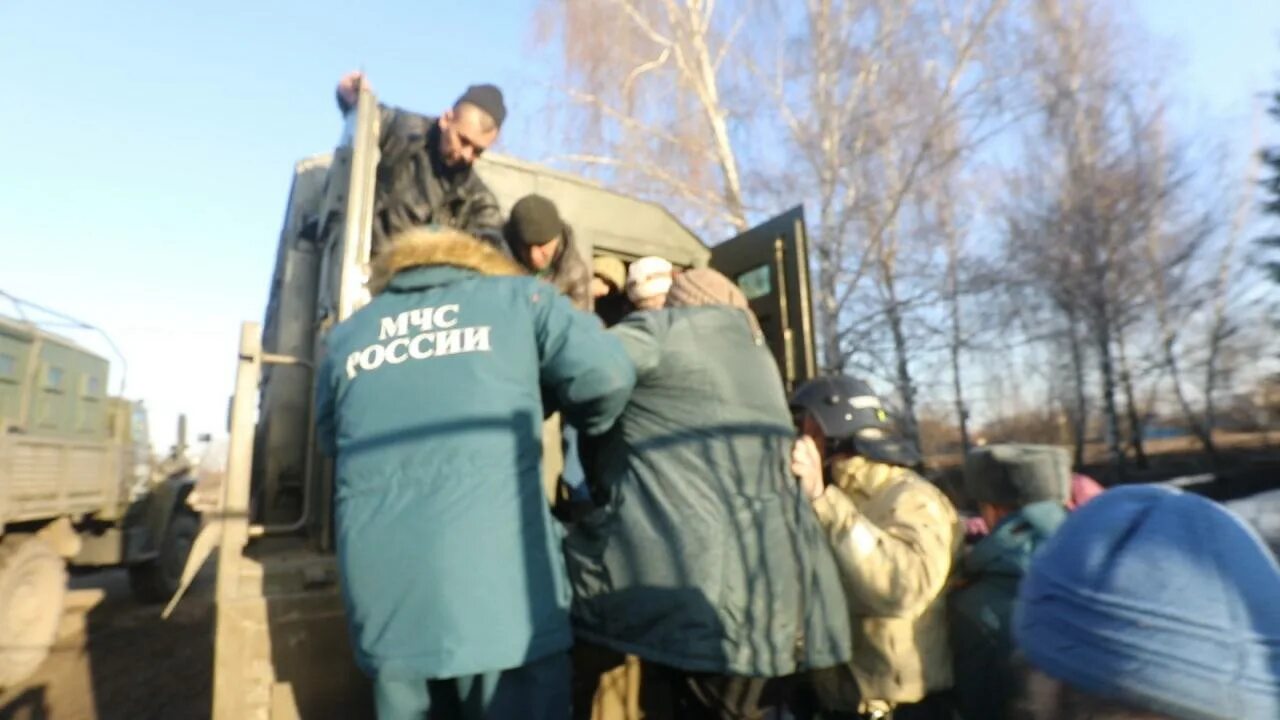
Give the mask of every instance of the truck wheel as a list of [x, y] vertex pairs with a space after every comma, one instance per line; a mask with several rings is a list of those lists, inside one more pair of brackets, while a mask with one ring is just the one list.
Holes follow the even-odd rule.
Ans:
[[178, 589], [184, 568], [194, 540], [200, 529], [200, 519], [191, 512], [178, 511], [171, 518], [157, 558], [129, 567], [130, 585], [136, 600], [146, 603], [158, 603], [168, 601]]
[[36, 669], [45, 658], [54, 642], [62, 614], [67, 585], [66, 563], [47, 542], [34, 536], [9, 536], [0, 541], [0, 688], [11, 687], [22, 681]]

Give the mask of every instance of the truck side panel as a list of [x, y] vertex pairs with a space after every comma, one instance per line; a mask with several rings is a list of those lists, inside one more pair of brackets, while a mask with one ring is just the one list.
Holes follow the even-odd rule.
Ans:
[[6, 433], [0, 435], [0, 509], [0, 518], [7, 523], [46, 519], [67, 515], [89, 514], [117, 504], [120, 487], [120, 455], [118, 447], [103, 441], [71, 441], [61, 438], [45, 438]]
[[[330, 156], [318, 156], [299, 163], [296, 168], [286, 221], [281, 235], [263, 333], [263, 351], [301, 358], [311, 357], [315, 341], [315, 318], [321, 256], [316, 237], [305, 237], [309, 226], [319, 226], [317, 208], [324, 190], [325, 177], [331, 160]], [[305, 479], [307, 442], [311, 422], [309, 414], [312, 385], [311, 371], [303, 365], [265, 366], [261, 385], [260, 418], [255, 444], [254, 486], [261, 503], [261, 519], [272, 524], [292, 522], [301, 515]]]

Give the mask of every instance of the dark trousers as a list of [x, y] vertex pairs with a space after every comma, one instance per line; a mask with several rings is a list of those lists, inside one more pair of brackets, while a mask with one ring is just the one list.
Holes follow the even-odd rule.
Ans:
[[821, 709], [809, 695], [799, 696], [791, 705], [791, 713], [788, 720], [955, 720], [954, 705], [949, 692], [931, 694], [918, 702], [899, 705], [887, 714], [877, 716], [856, 711]]
[[[595, 698], [603, 676], [625, 664], [625, 656], [621, 653], [596, 645], [578, 640], [574, 645], [571, 652], [572, 658], [572, 674], [571, 691], [573, 720], [591, 720], [595, 704]], [[626, 705], [625, 688], [616, 693], [621, 697], [613, 699], [616, 705]]]
[[568, 720], [570, 716], [570, 661], [568, 652], [561, 652], [512, 669], [446, 679], [426, 680], [400, 680], [380, 678], [375, 681], [375, 699], [379, 720]]
[[[794, 678], [757, 678], [690, 672], [642, 660], [640, 675], [639, 708], [647, 720], [771, 720], [784, 717], [781, 712], [793, 689]], [[575, 720], [591, 720], [594, 699], [602, 675], [622, 665], [625, 659], [623, 654], [580, 641], [574, 648], [573, 706]]]
[[952, 720], [955, 716], [955, 704], [953, 694], [950, 690], [931, 693], [921, 700], [915, 703], [900, 705], [895, 708], [892, 715], [893, 720]]
[[773, 720], [781, 717], [794, 685], [793, 677], [769, 678], [732, 676], [684, 671], [654, 664], [645, 664], [642, 688], [642, 703], [651, 717], [697, 720]]
[[954, 720], [954, 698], [950, 690], [931, 693], [918, 702], [898, 705], [890, 713], [877, 716], [859, 712], [855, 709], [862, 703], [856, 680], [848, 664], [810, 672], [804, 682], [799, 683], [790, 703], [791, 716], [792, 720]]

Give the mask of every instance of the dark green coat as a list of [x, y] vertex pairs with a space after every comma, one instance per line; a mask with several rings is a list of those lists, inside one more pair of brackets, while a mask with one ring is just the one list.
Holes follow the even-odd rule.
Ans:
[[1068, 514], [1060, 502], [1046, 501], [1031, 504], [1008, 516], [987, 536], [973, 547], [960, 566], [957, 585], [948, 598], [950, 640], [954, 659], [955, 691], [958, 707], [964, 720], [997, 720], [1006, 717], [1010, 701], [1016, 694], [1019, 686], [1009, 663], [1014, 650], [1010, 625], [1019, 584], [1035, 552], [1057, 530]]
[[809, 503], [803, 498], [788, 465], [795, 435], [782, 384], [770, 352], [754, 334], [743, 312], [729, 307], [695, 307], [634, 313], [612, 329], [637, 367], [637, 385], [620, 419], [606, 436], [592, 466], [605, 492], [605, 505], [576, 525], [565, 542], [574, 594], [573, 619], [578, 637], [678, 669], [748, 676], [782, 676], [803, 668], [832, 666], [850, 659], [851, 647], [845, 599], [831, 554]]

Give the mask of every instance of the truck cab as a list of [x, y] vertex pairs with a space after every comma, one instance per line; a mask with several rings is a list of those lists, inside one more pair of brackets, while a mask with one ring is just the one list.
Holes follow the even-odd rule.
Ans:
[[[231, 415], [228, 461], [220, 507], [205, 533], [219, 538], [213, 717], [218, 718], [372, 717], [371, 685], [355, 667], [347, 636], [334, 551], [332, 463], [318, 452], [314, 435], [313, 379], [327, 331], [366, 303], [378, 137], [377, 99], [363, 89], [355, 110], [348, 115], [343, 142], [334, 152], [305, 159], [296, 164], [264, 321], [242, 326]], [[507, 212], [520, 197], [535, 192], [553, 200], [574, 230], [578, 250], [589, 264], [594, 255], [610, 255], [627, 262], [649, 255], [663, 256], [679, 268], [713, 266], [735, 280], [750, 300], [789, 389], [815, 374], [803, 214], [799, 207], [711, 248], [661, 206], [611, 191], [589, 181], [512, 158], [487, 155], [475, 166]], [[190, 578], [204, 558], [195, 552], [185, 574]]]

